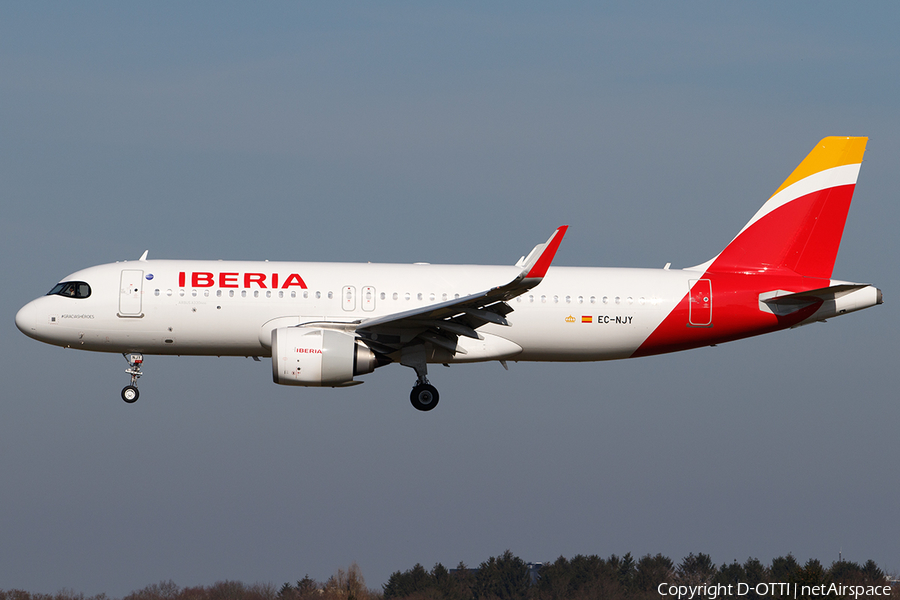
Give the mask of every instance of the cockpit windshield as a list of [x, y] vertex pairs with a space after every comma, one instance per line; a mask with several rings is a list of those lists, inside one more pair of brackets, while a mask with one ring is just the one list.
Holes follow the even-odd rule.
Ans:
[[53, 287], [47, 295], [59, 295], [64, 297], [77, 298], [81, 299], [89, 297], [91, 294], [91, 288], [86, 282], [62, 282]]

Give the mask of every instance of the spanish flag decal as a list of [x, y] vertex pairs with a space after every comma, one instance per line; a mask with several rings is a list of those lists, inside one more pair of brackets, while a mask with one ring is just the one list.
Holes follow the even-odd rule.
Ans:
[[582, 316], [581, 318], [581, 322], [584, 323], [592, 323], [592, 317], [590, 316]]

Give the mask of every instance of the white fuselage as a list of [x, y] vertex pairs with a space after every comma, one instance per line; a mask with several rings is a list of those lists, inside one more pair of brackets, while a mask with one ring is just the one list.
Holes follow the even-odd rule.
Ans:
[[[322, 321], [348, 323], [431, 305], [486, 290], [517, 275], [520, 269], [510, 266], [146, 260], [101, 265], [73, 273], [63, 281], [85, 281], [92, 287], [90, 297], [74, 299], [52, 294], [34, 300], [21, 310], [16, 320], [31, 337], [66, 347], [118, 353], [135, 352], [150, 354], [270, 356], [269, 337], [273, 328]], [[539, 285], [509, 302], [514, 311], [509, 316], [510, 327], [488, 324], [478, 329], [485, 340], [460, 339], [468, 354], [429, 356], [429, 362], [468, 362], [498, 359], [541, 361], [590, 361], [629, 357], [679, 303], [700, 275], [694, 271], [645, 269], [552, 267]]]

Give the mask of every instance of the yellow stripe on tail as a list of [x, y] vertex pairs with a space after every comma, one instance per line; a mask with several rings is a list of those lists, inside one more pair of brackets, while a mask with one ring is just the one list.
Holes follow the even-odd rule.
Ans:
[[831, 136], [822, 139], [778, 189], [773, 196], [794, 183], [808, 176], [834, 167], [852, 164], [861, 164], [867, 143], [868, 137], [855, 137]]

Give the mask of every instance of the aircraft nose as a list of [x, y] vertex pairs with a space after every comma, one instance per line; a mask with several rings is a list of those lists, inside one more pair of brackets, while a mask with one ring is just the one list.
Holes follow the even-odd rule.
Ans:
[[36, 314], [35, 303], [33, 300], [21, 308], [16, 314], [15, 321], [17, 328], [23, 333], [30, 337], [34, 337], [36, 330]]

